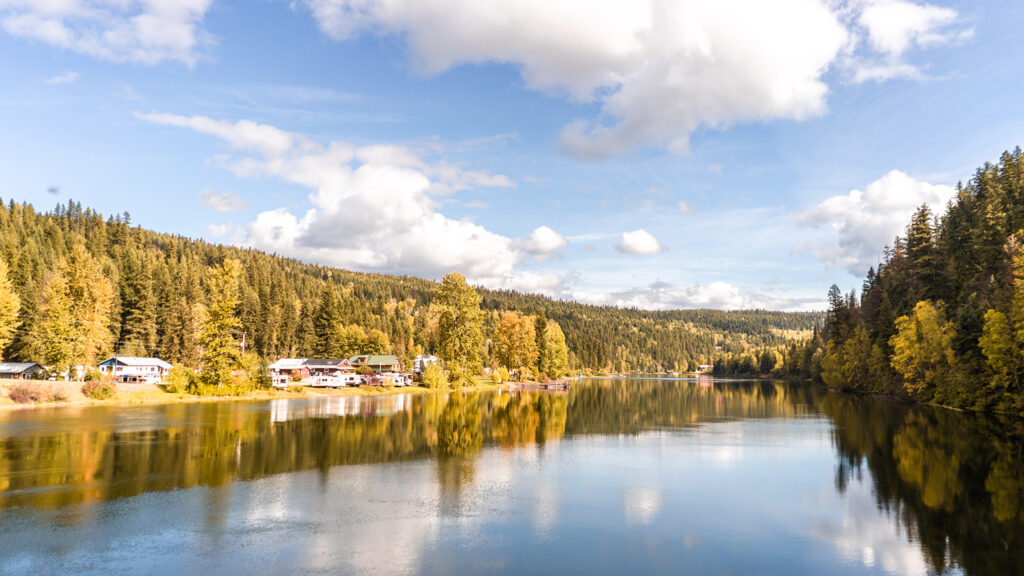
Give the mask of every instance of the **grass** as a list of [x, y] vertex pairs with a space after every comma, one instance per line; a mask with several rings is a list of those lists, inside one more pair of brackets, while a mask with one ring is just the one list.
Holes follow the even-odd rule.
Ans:
[[[237, 396], [198, 396], [182, 392], [167, 392], [162, 385], [156, 389], [137, 391], [118, 391], [111, 399], [99, 400], [88, 397], [81, 392], [82, 383], [76, 382], [58, 384], [75, 389], [69, 393], [54, 389], [47, 388], [47, 396], [26, 404], [17, 403], [8, 397], [8, 390], [22, 381], [0, 380], [0, 409], [7, 409], [47, 405], [53, 406], [52, 402], [58, 402], [62, 405], [86, 406], [91, 405], [132, 405], [207, 402], [242, 400], [263, 400], [287, 398], [346, 397], [365, 397], [416, 394], [445, 393], [449, 390], [436, 391], [421, 386], [396, 387], [368, 386], [333, 389], [296, 385], [289, 386], [286, 390], [279, 389], [259, 390]], [[476, 378], [473, 387], [457, 389], [469, 391], [480, 390], [497, 390], [503, 388], [494, 384], [487, 378]], [[52, 386], [56, 383], [40, 381], [29, 381], [41, 388]], [[42, 405], [38, 402], [51, 402]]]

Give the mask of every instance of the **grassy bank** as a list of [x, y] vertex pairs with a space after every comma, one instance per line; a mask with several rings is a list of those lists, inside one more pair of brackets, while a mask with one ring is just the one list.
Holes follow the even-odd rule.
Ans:
[[[99, 400], [84, 395], [81, 390], [82, 382], [61, 382], [0, 380], [0, 409], [27, 409], [43, 407], [103, 405], [108, 406], [124, 406], [154, 404], [234, 401], [239, 400], [263, 400], [297, 398], [336, 397], [368, 397], [413, 394], [445, 393], [451, 390], [435, 390], [419, 386], [397, 387], [392, 388], [371, 386], [351, 387], [332, 389], [303, 386], [287, 389], [257, 390], [244, 395], [230, 396], [197, 396], [192, 394], [166, 392], [161, 385], [141, 385], [121, 386], [111, 399]], [[11, 387], [26, 382], [37, 389], [44, 398], [59, 396], [63, 400], [17, 403], [8, 396]], [[504, 388], [488, 382], [462, 390], [496, 390]]]

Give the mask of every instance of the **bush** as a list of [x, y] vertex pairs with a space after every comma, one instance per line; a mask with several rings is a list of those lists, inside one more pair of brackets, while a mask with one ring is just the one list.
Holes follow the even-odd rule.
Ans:
[[199, 382], [198, 375], [192, 370], [180, 364], [176, 364], [170, 369], [165, 388], [166, 391], [172, 393], [182, 393], [186, 392], [194, 394], [198, 393], [199, 387]]
[[47, 401], [54, 402], [63, 402], [68, 400], [67, 395], [63, 391], [57, 390], [52, 390], [48, 396]]
[[101, 372], [94, 369], [90, 369], [85, 372], [84, 381], [86, 382], [101, 381], [106, 380], [105, 375]]
[[38, 387], [27, 383], [20, 383], [12, 386], [8, 392], [8, 397], [13, 401], [20, 404], [25, 404], [39, 402], [43, 400], [43, 396]]
[[304, 391], [304, 387], [301, 385], [294, 384], [287, 387], [287, 391], [291, 393], [301, 393]]
[[111, 383], [99, 381], [89, 381], [82, 386], [81, 390], [84, 395], [95, 400], [104, 400], [112, 398], [116, 393], [116, 387]]
[[435, 364], [429, 364], [423, 369], [422, 379], [422, 383], [429, 388], [434, 389], [443, 389], [449, 387], [448, 377], [444, 370], [439, 366]]

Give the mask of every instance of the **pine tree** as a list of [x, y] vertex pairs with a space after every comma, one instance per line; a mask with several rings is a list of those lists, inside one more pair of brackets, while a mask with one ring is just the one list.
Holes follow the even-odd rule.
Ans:
[[209, 289], [210, 299], [206, 311], [206, 315], [199, 334], [199, 343], [202, 349], [202, 364], [201, 377], [204, 385], [219, 387], [231, 381], [232, 371], [239, 366], [239, 343], [236, 337], [241, 324], [237, 311], [239, 300], [239, 280], [241, 273], [241, 263], [234, 259], [227, 259], [219, 266], [209, 270], [210, 284]]

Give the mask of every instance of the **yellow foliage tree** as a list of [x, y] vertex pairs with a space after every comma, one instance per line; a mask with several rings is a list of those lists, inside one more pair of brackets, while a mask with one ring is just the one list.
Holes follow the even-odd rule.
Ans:
[[919, 301], [911, 314], [896, 319], [897, 333], [889, 340], [894, 352], [890, 364], [904, 378], [904, 388], [913, 395], [921, 395], [932, 390], [948, 376], [953, 365], [954, 353], [952, 347], [953, 325], [945, 319], [942, 309], [928, 300]]

